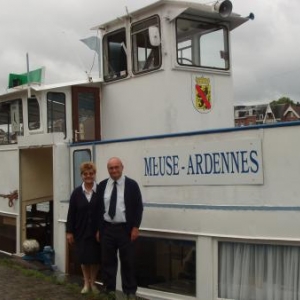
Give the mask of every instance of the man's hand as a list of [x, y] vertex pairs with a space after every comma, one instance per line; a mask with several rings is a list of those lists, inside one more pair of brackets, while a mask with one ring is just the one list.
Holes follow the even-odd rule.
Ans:
[[134, 241], [138, 238], [139, 234], [139, 229], [137, 227], [133, 227], [131, 231], [131, 241]]
[[72, 233], [67, 233], [66, 237], [68, 242], [70, 245], [74, 244], [74, 237]]
[[100, 242], [100, 234], [99, 229], [96, 233], [96, 238], [97, 242]]

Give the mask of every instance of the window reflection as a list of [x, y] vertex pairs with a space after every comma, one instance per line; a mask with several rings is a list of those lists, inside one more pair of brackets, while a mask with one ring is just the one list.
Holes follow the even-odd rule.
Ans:
[[103, 42], [104, 60], [104, 76], [105, 80], [114, 80], [120, 78], [127, 77], [127, 68], [126, 45], [126, 36], [125, 29], [122, 29], [104, 36]]
[[73, 153], [73, 176], [73, 186], [75, 187], [79, 186], [82, 182], [81, 174], [78, 171], [80, 168], [81, 163], [89, 161], [91, 161], [91, 151], [88, 149], [84, 149], [80, 150], [75, 150]]
[[185, 65], [221, 69], [229, 69], [229, 60], [228, 37], [228, 31], [226, 27], [197, 20], [192, 20], [185, 18], [178, 18], [176, 24], [177, 50], [177, 60], [180, 65]]
[[17, 143], [17, 137], [23, 135], [23, 115], [22, 102], [20, 98], [15, 100], [0, 103], [0, 144], [12, 144]]
[[161, 55], [160, 46], [152, 45], [150, 41], [149, 28], [154, 27], [159, 33], [159, 21], [158, 17], [154, 17], [140, 22], [133, 25], [131, 31], [132, 36], [133, 68], [133, 73], [144, 72], [150, 70], [159, 68], [161, 61]]
[[197, 295], [195, 286], [196, 278], [196, 250], [195, 242], [193, 241], [147, 237], [140, 237], [136, 246], [136, 268], [137, 272], [138, 286], [162, 291], [193, 296]]
[[48, 131], [49, 133], [56, 132], [63, 132], [66, 138], [66, 113], [65, 94], [61, 93], [49, 92], [47, 95], [47, 117]]
[[95, 97], [94, 93], [86, 92], [79, 92], [78, 95], [78, 106], [79, 122], [80, 136], [80, 140], [95, 140], [96, 136], [95, 135]]
[[28, 128], [31, 130], [35, 130], [40, 128], [40, 110], [38, 100], [34, 97], [30, 97], [32, 98], [28, 98]]

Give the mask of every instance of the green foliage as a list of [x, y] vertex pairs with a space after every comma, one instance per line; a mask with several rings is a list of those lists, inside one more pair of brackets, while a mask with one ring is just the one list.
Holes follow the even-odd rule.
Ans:
[[280, 104], [296, 104], [293, 100], [288, 97], [284, 97], [286, 96], [282, 97], [277, 100], [273, 100], [270, 104], [272, 106], [274, 106]]

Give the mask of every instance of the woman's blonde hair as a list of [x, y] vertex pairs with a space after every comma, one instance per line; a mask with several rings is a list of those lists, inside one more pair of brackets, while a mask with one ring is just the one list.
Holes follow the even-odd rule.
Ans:
[[83, 162], [80, 166], [80, 171], [82, 175], [84, 172], [89, 170], [93, 170], [94, 173], [96, 173], [96, 167], [94, 163], [92, 162]]

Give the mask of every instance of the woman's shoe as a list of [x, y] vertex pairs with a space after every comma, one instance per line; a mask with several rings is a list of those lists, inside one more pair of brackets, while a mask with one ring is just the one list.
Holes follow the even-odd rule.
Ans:
[[81, 294], [87, 294], [89, 292], [89, 288], [85, 286], [84, 286], [82, 290], [81, 289]]
[[111, 291], [107, 293], [107, 300], [116, 300], [116, 293], [113, 291]]

